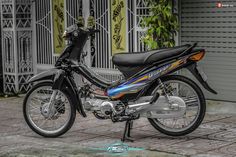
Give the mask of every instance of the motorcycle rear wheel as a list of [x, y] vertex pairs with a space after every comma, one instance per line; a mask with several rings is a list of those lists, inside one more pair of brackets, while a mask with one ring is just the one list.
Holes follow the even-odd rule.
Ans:
[[[49, 117], [43, 114], [43, 110], [49, 101], [53, 90], [52, 89], [52, 83], [48, 82], [43, 82], [35, 85], [32, 88], [27, 94], [24, 100], [23, 105], [23, 112], [25, 120], [29, 127], [36, 133], [40, 135], [45, 137], [54, 138], [62, 135], [68, 131], [72, 126], [75, 120], [76, 115], [76, 111], [75, 107], [72, 103], [70, 96], [67, 91], [58, 91], [55, 104], [54, 103], [54, 108], [53, 115]], [[56, 128], [51, 128], [54, 126]], [[60, 124], [61, 121], [61, 126]]]
[[[188, 78], [178, 75], [168, 75], [170, 76], [163, 77], [161, 80], [163, 84], [172, 83], [174, 82], [181, 83], [191, 88], [195, 94], [195, 97], [198, 103], [196, 117], [191, 121], [189, 125], [185, 127], [181, 126], [181, 121], [181, 119], [162, 119], [150, 118], [148, 119], [151, 125], [157, 130], [164, 134], [171, 136], [181, 136], [186, 135], [194, 131], [200, 125], [204, 118], [206, 109], [206, 104], [204, 95], [202, 91], [197, 84]], [[159, 89], [158, 85], [153, 85], [149, 90], [147, 94], [148, 95], [153, 95], [155, 91]], [[176, 128], [172, 127], [173, 126], [172, 123], [173, 123], [175, 127]], [[178, 125], [174, 124], [175, 121]], [[187, 106], [188, 108], [188, 104], [186, 102]], [[183, 123], [185, 123], [184, 121], [183, 119]], [[171, 124], [171, 127], [169, 124]], [[184, 124], [182, 124], [182, 125], [186, 125]], [[172, 88], [174, 87], [169, 87]], [[179, 128], [178, 127], [180, 124]]]

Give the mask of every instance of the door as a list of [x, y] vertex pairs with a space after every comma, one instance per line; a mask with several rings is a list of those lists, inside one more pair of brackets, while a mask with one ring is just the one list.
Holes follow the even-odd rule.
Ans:
[[217, 8], [218, 1], [206, 0], [181, 0], [181, 30], [180, 37], [181, 44], [184, 44], [198, 42], [198, 48], [206, 48], [206, 57], [200, 64], [208, 76], [208, 80], [210, 84], [218, 93], [218, 95], [214, 95], [205, 91], [207, 99], [211, 99], [229, 101], [236, 101], [235, 92], [236, 94], [236, 1], [222, 0]]

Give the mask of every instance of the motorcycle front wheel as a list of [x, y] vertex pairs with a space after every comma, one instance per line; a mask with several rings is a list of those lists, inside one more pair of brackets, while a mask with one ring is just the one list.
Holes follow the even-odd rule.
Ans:
[[23, 112], [25, 120], [28, 125], [33, 131], [42, 136], [47, 137], [51, 137], [51, 138], [60, 136], [67, 132], [72, 126], [75, 120], [76, 115], [76, 111], [75, 107], [72, 103], [70, 96], [66, 91], [60, 91], [58, 90], [54, 101], [51, 109], [47, 111], [50, 100], [51, 97], [53, 92], [52, 87], [52, 83], [48, 82], [41, 82], [43, 83], [39, 83], [32, 87], [32, 88], [27, 94], [24, 100], [23, 105]]
[[148, 119], [152, 126], [159, 131], [164, 134], [171, 136], [182, 136], [190, 133], [197, 129], [198, 127], [201, 123], [204, 118], [206, 109], [206, 105], [205, 98], [202, 91], [197, 84], [188, 78], [178, 75], [170, 75], [161, 79], [162, 82], [164, 86], [164, 89], [160, 89], [160, 85], [153, 86], [150, 89], [148, 94], [146, 95], [152, 95], [156, 92], [157, 92], [161, 95], [177, 96], [183, 99], [186, 105], [186, 111], [183, 117], [179, 118], [167, 118], [163, 119], [151, 118]]

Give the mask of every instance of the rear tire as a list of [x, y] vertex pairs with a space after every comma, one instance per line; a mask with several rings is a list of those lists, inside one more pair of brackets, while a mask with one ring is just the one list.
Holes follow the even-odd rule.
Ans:
[[[24, 100], [23, 105], [23, 110], [24, 118], [29, 127], [35, 132], [40, 135], [46, 137], [54, 138], [62, 135], [68, 131], [72, 126], [75, 120], [76, 115], [76, 111], [75, 107], [72, 103], [72, 100], [68, 92], [64, 91], [59, 91], [64, 94], [64, 95], [67, 99], [69, 104], [68, 106], [70, 110], [70, 113], [68, 117], [69, 117], [67, 122], [63, 125], [62, 129], [59, 129], [59, 131], [53, 132], [42, 131], [42, 129], [34, 123], [33, 122], [30, 118], [27, 108], [30, 104], [28, 102], [30, 97], [37, 89], [45, 87], [52, 87], [52, 83], [48, 82], [41, 82], [43, 83], [39, 83], [34, 86], [33, 87], [27, 94]], [[58, 111], [57, 109], [58, 114], [64, 114], [63, 111]], [[60, 105], [60, 110], [62, 110], [61, 107]], [[55, 119], [51, 119], [49, 120], [53, 120]], [[40, 109], [41, 110], [41, 106]], [[43, 111], [39, 111], [41, 112]], [[40, 116], [42, 116], [41, 114]]]
[[[170, 131], [169, 129], [165, 129], [160, 123], [157, 123], [157, 119], [152, 119], [150, 118], [148, 119], [152, 126], [159, 131], [164, 134], [171, 136], [182, 136], [190, 133], [197, 129], [199, 125], [200, 125], [204, 118], [206, 109], [206, 104], [204, 95], [202, 91], [197, 84], [188, 78], [178, 75], [170, 75], [165, 77], [164, 77], [161, 79], [163, 83], [167, 82], [168, 81], [172, 81], [174, 80], [186, 83], [187, 84], [195, 91], [198, 97], [200, 105], [199, 103], [198, 117], [197, 115], [195, 122], [191, 125], [191, 126], [184, 130], [178, 131]], [[155, 85], [151, 87], [147, 95], [152, 95], [153, 91], [155, 90], [157, 86], [156, 87]]]

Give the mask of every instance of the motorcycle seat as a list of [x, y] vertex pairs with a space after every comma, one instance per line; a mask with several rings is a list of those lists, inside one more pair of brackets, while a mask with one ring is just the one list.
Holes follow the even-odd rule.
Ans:
[[171, 48], [154, 50], [149, 51], [145, 52], [129, 53], [121, 53], [115, 54], [112, 58], [114, 64], [118, 66], [136, 66], [149, 65], [156, 62], [170, 58], [174, 58], [176, 55], [176, 57], [180, 55], [192, 46], [190, 45], [182, 45], [184, 46], [179, 46]]

